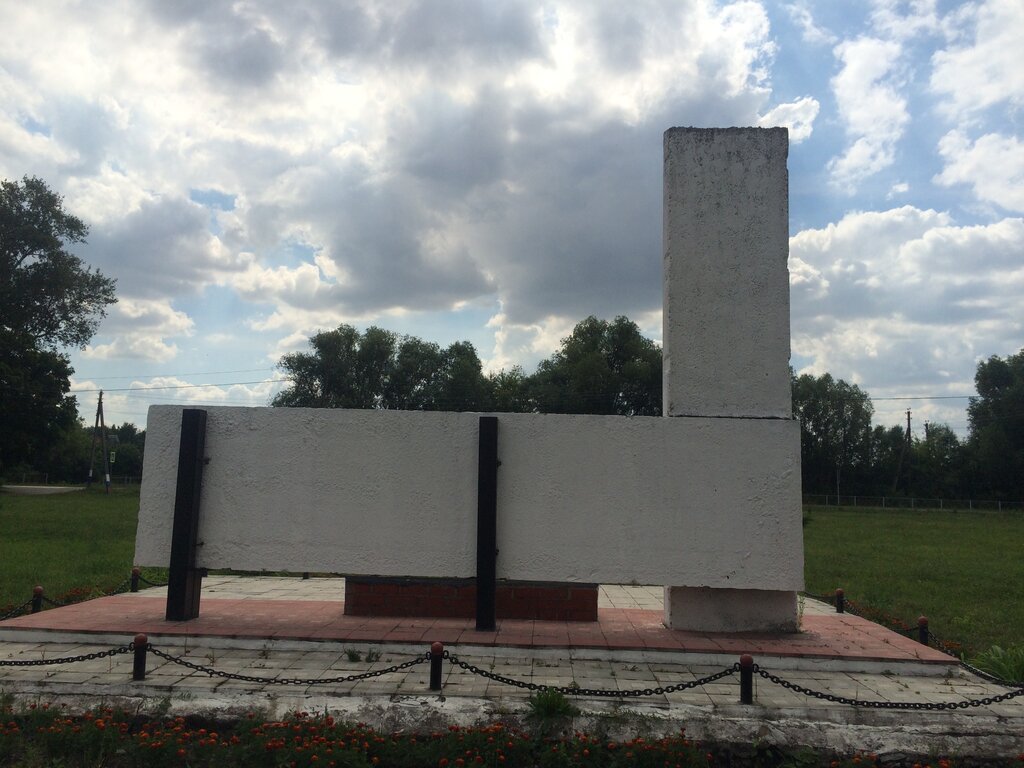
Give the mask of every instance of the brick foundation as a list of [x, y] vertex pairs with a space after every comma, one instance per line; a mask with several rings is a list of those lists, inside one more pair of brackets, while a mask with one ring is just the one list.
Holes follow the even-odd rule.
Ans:
[[[476, 588], [474, 579], [434, 579], [346, 576], [344, 614], [359, 616], [397, 616], [447, 618], [474, 618], [476, 606]], [[496, 592], [496, 615], [498, 619], [517, 619], [563, 621], [597, 621], [598, 584], [586, 584], [514, 581], [498, 581]]]

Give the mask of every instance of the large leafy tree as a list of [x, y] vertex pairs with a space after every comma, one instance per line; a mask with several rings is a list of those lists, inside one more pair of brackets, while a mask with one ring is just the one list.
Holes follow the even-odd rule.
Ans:
[[69, 376], [74, 372], [61, 348], [72, 346], [82, 347], [92, 338], [107, 306], [115, 301], [115, 281], [90, 268], [67, 247], [84, 242], [88, 229], [82, 221], [64, 210], [63, 200], [38, 178], [26, 177], [19, 182], [0, 181], [0, 472], [15, 463], [39, 464], [75, 420], [75, 399], [69, 396]]
[[633, 415], [660, 415], [662, 403], [662, 355], [659, 347], [641, 334], [638, 325], [621, 315], [610, 322], [591, 316], [576, 325], [571, 334], [562, 340], [561, 348], [547, 360], [542, 361], [527, 383], [527, 389], [534, 409], [540, 412]]
[[834, 378], [827, 373], [817, 377], [807, 374], [795, 377], [792, 383], [794, 415], [801, 421], [801, 456], [804, 489], [809, 492], [835, 492], [848, 493], [863, 492], [866, 476], [871, 472], [872, 456], [872, 436], [871, 425], [873, 406], [868, 395], [857, 386]]
[[489, 384], [475, 350], [469, 342], [457, 342], [445, 348], [412, 336], [399, 336], [382, 328], [370, 327], [363, 333], [344, 323], [335, 330], [318, 332], [310, 340], [311, 352], [288, 353], [281, 360], [278, 366], [290, 376], [291, 386], [278, 394], [271, 403], [275, 406], [396, 409], [411, 410], [487, 410], [489, 405]]
[[1017, 353], [1006, 357], [993, 356], [979, 363], [976, 370], [975, 383], [978, 396], [971, 399], [968, 408], [970, 431], [969, 443], [976, 460], [976, 479], [980, 491], [996, 498], [1018, 500], [1024, 499], [1024, 348]]

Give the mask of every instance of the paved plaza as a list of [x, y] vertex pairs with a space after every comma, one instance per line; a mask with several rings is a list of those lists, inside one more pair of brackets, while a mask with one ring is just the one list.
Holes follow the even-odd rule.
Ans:
[[[495, 633], [477, 633], [469, 620], [343, 617], [344, 580], [217, 576], [205, 578], [200, 617], [190, 622], [163, 622], [165, 589], [157, 588], [95, 600], [0, 622], [0, 660], [39, 660], [88, 654], [129, 643], [136, 632], [146, 632], [155, 649], [205, 669], [197, 670], [149, 653], [146, 680], [132, 681], [132, 653], [53, 666], [0, 667], [0, 691], [22, 698], [56, 700], [82, 707], [101, 701], [119, 700], [172, 712], [239, 713], [256, 709], [273, 716], [296, 709], [332, 711], [385, 727], [425, 726], [443, 721], [466, 724], [523, 714], [530, 690], [491, 679], [444, 661], [442, 692], [430, 691], [428, 662], [356, 682], [315, 682], [388, 668], [424, 656], [436, 639], [460, 660], [484, 672], [525, 683], [627, 692], [623, 696], [574, 696], [582, 719], [603, 719], [606, 727], [661, 733], [684, 727], [696, 738], [815, 745], [830, 749], [929, 754], [933, 752], [1008, 755], [1024, 752], [1024, 695], [998, 703], [949, 711], [909, 711], [861, 707], [809, 697], [754, 675], [755, 704], [740, 705], [738, 673], [684, 690], [631, 697], [628, 691], [667, 688], [707, 677], [732, 666], [745, 651], [764, 669], [798, 686], [859, 701], [950, 704], [997, 696], [1014, 691], [971, 675], [945, 655], [867, 621], [813, 600], [803, 601], [801, 634], [775, 637], [761, 634], [703, 635], [666, 630], [660, 625], [662, 590], [655, 587], [601, 586], [598, 623], [500, 621]], [[209, 674], [206, 670], [271, 680], [256, 682]]]

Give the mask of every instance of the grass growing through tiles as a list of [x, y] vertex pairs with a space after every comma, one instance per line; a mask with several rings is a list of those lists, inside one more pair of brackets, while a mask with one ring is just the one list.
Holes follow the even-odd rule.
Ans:
[[808, 507], [804, 509], [808, 521], [804, 528], [806, 589], [813, 593], [829, 593], [842, 586], [848, 599], [877, 608], [913, 626], [920, 615], [928, 616], [931, 628], [941, 639], [959, 642], [970, 656], [996, 645], [1006, 648], [1024, 643], [1024, 515], [1017, 513]]

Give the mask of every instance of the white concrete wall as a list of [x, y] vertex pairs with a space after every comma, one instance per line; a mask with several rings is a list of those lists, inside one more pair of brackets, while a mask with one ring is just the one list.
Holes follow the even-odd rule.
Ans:
[[664, 136], [664, 196], [663, 413], [667, 416], [709, 416], [790, 417], [791, 401], [789, 372], [790, 342], [788, 258], [788, 134], [785, 128], [746, 128], [712, 129], [672, 128]]
[[[498, 414], [498, 577], [514, 579], [658, 584], [786, 590], [802, 588], [802, 562], [798, 424], [785, 420], [684, 419]], [[478, 414], [212, 407], [208, 411], [206, 454], [197, 564], [204, 567], [333, 572], [369, 575], [464, 577], [475, 575]], [[168, 405], [150, 408], [135, 563], [166, 566], [169, 557], [181, 408]]]

